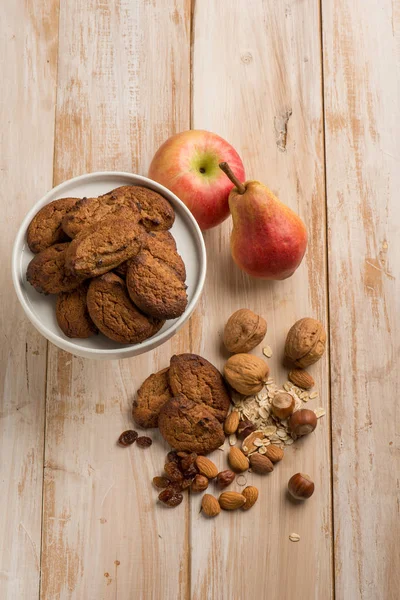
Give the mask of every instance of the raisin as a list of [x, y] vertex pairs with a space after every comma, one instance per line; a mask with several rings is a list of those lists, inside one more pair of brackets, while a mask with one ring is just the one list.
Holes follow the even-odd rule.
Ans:
[[170, 451], [167, 455], [167, 463], [171, 462], [176, 463], [180, 462], [179, 461], [179, 458], [177, 452], [175, 451]]
[[193, 482], [193, 478], [184, 478], [182, 482], [181, 481], [181, 486], [182, 490], [189, 488], [192, 484]]
[[182, 491], [183, 487], [183, 481], [185, 480], [183, 480], [179, 482], [170, 482], [167, 489], [173, 490], [175, 493], [180, 492]]
[[160, 489], [164, 489], [167, 488], [170, 483], [170, 480], [167, 478], [158, 476], [153, 478], [153, 483], [155, 486], [156, 487]]
[[188, 455], [181, 459], [180, 464], [182, 472], [184, 472], [188, 470], [195, 462], [197, 458], [197, 454], [196, 453], [192, 453]]
[[152, 439], [146, 436], [139, 436], [136, 441], [137, 445], [143, 448], [146, 448], [151, 446], [152, 444]]
[[186, 478], [194, 479], [194, 477], [198, 474], [198, 470], [195, 464], [191, 464], [184, 472], [183, 470], [183, 476]]
[[132, 430], [127, 430], [121, 434], [118, 440], [118, 443], [122, 446], [126, 447], [134, 443], [138, 438], [138, 434], [136, 431]]
[[164, 490], [159, 494], [158, 499], [167, 506], [169, 507], [173, 507], [177, 506], [181, 503], [183, 499], [183, 495], [182, 494], [171, 489], [166, 489]]
[[168, 476], [171, 481], [180, 481], [184, 478], [177, 464], [173, 462], [170, 462], [165, 464], [164, 469]]

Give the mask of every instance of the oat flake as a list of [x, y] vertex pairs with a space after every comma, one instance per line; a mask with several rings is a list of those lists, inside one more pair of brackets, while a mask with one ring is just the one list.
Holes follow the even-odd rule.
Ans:
[[263, 348], [263, 353], [267, 358], [271, 358], [273, 353], [271, 347], [269, 346], [267, 346]]

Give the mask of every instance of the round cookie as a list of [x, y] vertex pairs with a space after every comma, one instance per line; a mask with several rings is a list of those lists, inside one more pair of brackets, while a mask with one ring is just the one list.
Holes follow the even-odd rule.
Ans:
[[66, 256], [70, 243], [59, 243], [43, 250], [32, 259], [28, 266], [26, 276], [28, 281], [38, 292], [48, 294], [56, 294], [73, 290], [81, 284], [84, 278], [83, 277], [71, 274], [66, 265]]
[[161, 260], [170, 266], [177, 274], [180, 279], [184, 282], [186, 278], [186, 272], [185, 265], [181, 257], [177, 251], [175, 239], [169, 231], [158, 231], [154, 232], [149, 232], [144, 245], [143, 248], [148, 250], [154, 258]]
[[125, 219], [109, 217], [85, 229], [71, 242], [66, 255], [66, 263], [71, 272], [88, 278], [97, 276], [108, 272], [139, 252], [146, 234], [141, 226]]
[[145, 315], [133, 304], [128, 295], [125, 283], [122, 279], [113, 273], [107, 273], [90, 281], [87, 297], [87, 305], [91, 319], [101, 332], [114, 341], [122, 343], [139, 343], [155, 334], [162, 326], [164, 322]]
[[143, 383], [137, 392], [137, 396], [133, 402], [132, 415], [134, 420], [137, 425], [146, 428], [153, 428], [158, 426], [158, 421], [159, 413], [162, 407], [172, 396], [168, 381], [168, 367], [158, 372], [149, 376]]
[[62, 220], [62, 226], [64, 230], [71, 238], [75, 238], [84, 229], [89, 226], [106, 218], [111, 217], [119, 213], [120, 209], [123, 207], [129, 219], [134, 222], [138, 222], [141, 217], [136, 198], [132, 192], [133, 186], [122, 186], [104, 195], [93, 198], [84, 198], [78, 201], [74, 207]]
[[142, 250], [138, 255], [130, 260], [126, 278], [129, 295], [135, 303], [145, 313], [161, 319], [171, 319], [179, 317], [185, 311], [187, 304], [186, 286], [176, 271], [163, 260], [153, 256], [149, 250]]
[[167, 230], [171, 228], [175, 219], [175, 214], [173, 209], [169, 202], [161, 195], [151, 189], [140, 186], [132, 186], [133, 188], [132, 193], [138, 204], [141, 216], [141, 222], [146, 229], [150, 231], [163, 230]]
[[90, 317], [87, 307], [87, 293], [89, 285], [86, 281], [80, 286], [71, 292], [63, 292], [58, 295], [56, 305], [56, 316], [59, 327], [67, 337], [86, 339], [99, 332]]
[[49, 203], [42, 208], [35, 216], [32, 220], [28, 228], [27, 235], [27, 242], [30, 249], [33, 253], [37, 253], [57, 243], [68, 240], [68, 237], [63, 230], [61, 226], [62, 220], [67, 213], [72, 209], [79, 200], [78, 198], [62, 198]]
[[173, 395], [183, 394], [189, 399], [204, 406], [221, 422], [223, 422], [228, 412], [230, 405], [230, 398], [225, 383], [221, 374], [212, 364], [202, 357], [194, 354], [181, 354], [172, 356], [168, 373], [169, 383]]
[[204, 405], [196, 403], [182, 395], [178, 395], [164, 404], [160, 411], [158, 422], [159, 429], [163, 437], [171, 447], [178, 451], [194, 452], [198, 454], [208, 454], [222, 445], [225, 439], [225, 435], [221, 424]]

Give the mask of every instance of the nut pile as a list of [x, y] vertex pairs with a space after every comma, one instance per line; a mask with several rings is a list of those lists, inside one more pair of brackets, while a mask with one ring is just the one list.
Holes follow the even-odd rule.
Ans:
[[[249, 428], [253, 427], [253, 431], [247, 431], [250, 435], [244, 439], [242, 449], [248, 454], [258, 451], [262, 454], [266, 454], [268, 446], [272, 444], [278, 447], [283, 448], [294, 443], [298, 436], [290, 429], [290, 418], [281, 420], [273, 413], [273, 399], [284, 391], [292, 396], [294, 403], [293, 413], [303, 409], [303, 404], [318, 396], [317, 392], [310, 394], [288, 381], [280, 388], [270, 377], [260, 392], [251, 396], [244, 396], [233, 392], [232, 399], [235, 408], [228, 418], [233, 419], [237, 417], [230, 417], [237, 412], [240, 421], [247, 423]], [[314, 411], [318, 419], [325, 415], [325, 410], [321, 406]], [[230, 442], [233, 446], [237, 441], [238, 434], [230, 432]]]
[[[223, 489], [229, 486], [235, 480], [235, 472], [228, 470], [219, 472], [215, 464], [209, 459], [203, 456], [199, 456], [195, 453], [170, 451], [168, 455], [164, 468], [165, 475], [153, 477], [153, 483], [155, 487], [162, 490], [158, 496], [158, 500], [167, 507], [174, 508], [182, 502], [184, 489], [195, 493], [205, 491], [209, 486], [210, 482], [214, 480], [216, 488]], [[202, 512], [209, 517], [217, 516], [221, 510], [234, 510], [241, 508], [248, 510], [254, 505], [258, 497], [258, 490], [253, 486], [247, 486], [242, 493], [232, 491], [222, 492], [218, 498], [208, 493], [203, 496], [201, 504]], [[242, 454], [239, 449], [238, 453]]]
[[[162, 474], [153, 478], [153, 483], [159, 491], [158, 500], [167, 507], [176, 507], [182, 502], [184, 489], [195, 493], [207, 491], [202, 497], [201, 510], [206, 517], [215, 517], [223, 510], [248, 510], [256, 503], [259, 493], [255, 486], [246, 486], [247, 482], [243, 474], [247, 471], [263, 476], [273, 472], [278, 463], [284, 458], [284, 448], [293, 444], [298, 437], [310, 434], [316, 428], [318, 419], [326, 413], [321, 406], [314, 411], [304, 407], [305, 403], [318, 397], [318, 392], [310, 392], [315, 380], [303, 367], [314, 363], [323, 353], [326, 336], [322, 324], [312, 319], [301, 319], [290, 329], [284, 351], [295, 367], [288, 374], [288, 380], [280, 388], [269, 375], [269, 366], [264, 360], [247, 352], [263, 339], [268, 325], [264, 320], [246, 309], [239, 310], [228, 320], [224, 334], [224, 342], [233, 354], [224, 365], [224, 379], [219, 371], [204, 358], [193, 354], [183, 354], [172, 357], [168, 367], [148, 377], [139, 389], [133, 405], [133, 419], [144, 428], [158, 427], [163, 437], [174, 449], [168, 453]], [[308, 475], [299, 472], [290, 478], [287, 489], [295, 500], [305, 500], [314, 493], [314, 483]], [[218, 448], [224, 450], [225, 435], [229, 439], [228, 468], [219, 472], [215, 464], [204, 455]], [[237, 485], [245, 486], [242, 491], [225, 490], [236, 480]], [[129, 444], [136, 439], [133, 431], [123, 433]], [[219, 498], [208, 492], [211, 483], [220, 491]], [[263, 352], [266, 357], [272, 356], [272, 350], [268, 345]], [[240, 440], [241, 448], [236, 445]]]

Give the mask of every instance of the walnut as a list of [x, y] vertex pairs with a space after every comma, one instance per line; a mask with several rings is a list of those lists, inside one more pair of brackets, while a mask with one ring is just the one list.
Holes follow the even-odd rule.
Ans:
[[225, 346], [230, 353], [244, 353], [248, 352], [257, 346], [261, 342], [265, 335], [267, 330], [267, 322], [262, 317], [247, 309], [240, 309], [231, 315], [225, 326], [223, 340]]
[[296, 322], [291, 328], [288, 333], [285, 346], [285, 357], [297, 367], [304, 368], [318, 361], [325, 351], [326, 333], [324, 328], [321, 322], [312, 318], [303, 318]]
[[260, 392], [264, 385], [269, 373], [269, 368], [266, 362], [257, 356], [241, 353], [230, 357], [224, 367], [224, 374], [227, 381], [235, 390], [244, 395], [251, 395]]

